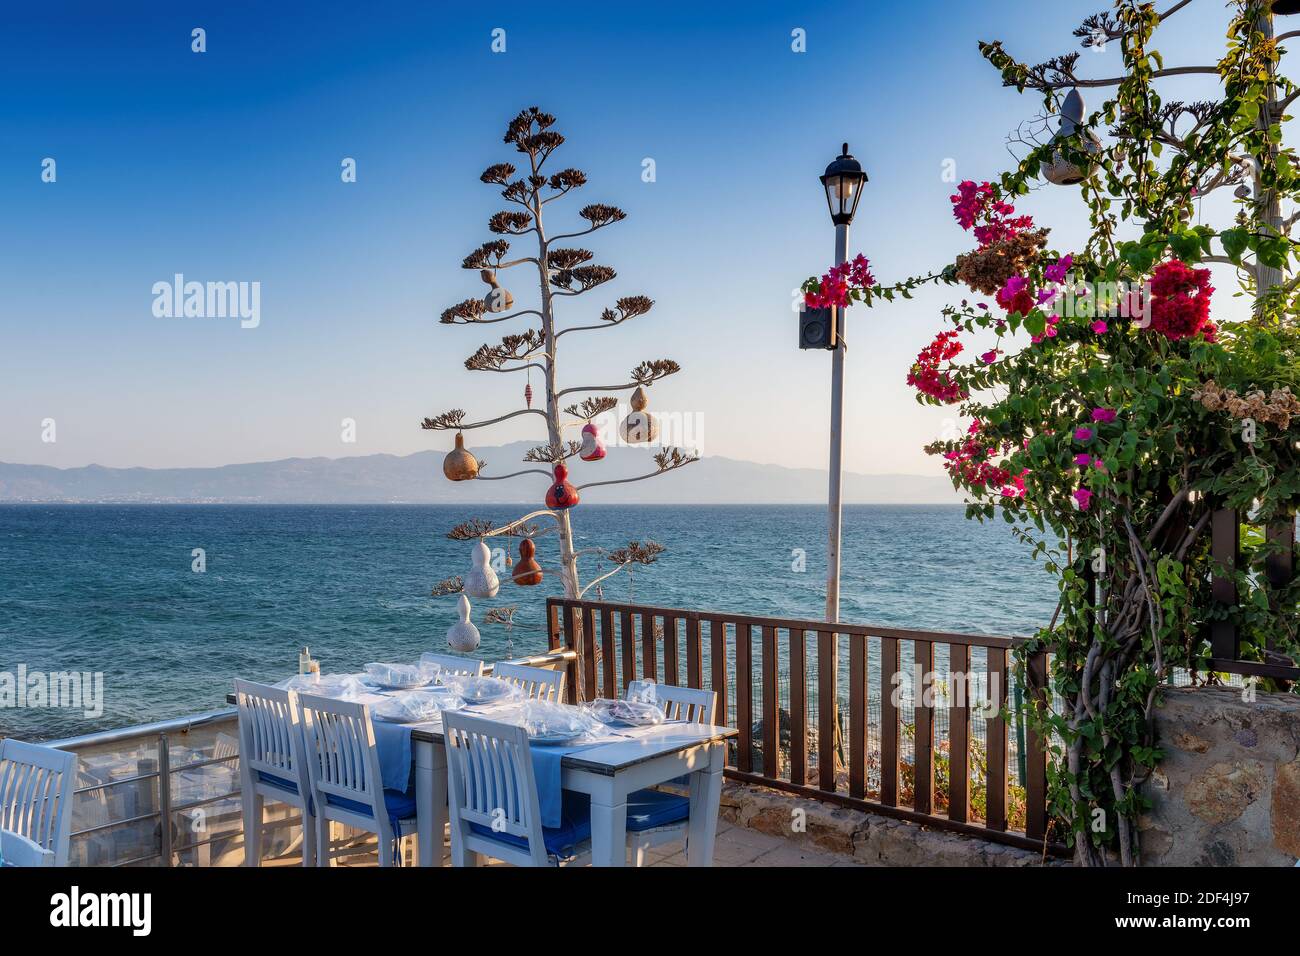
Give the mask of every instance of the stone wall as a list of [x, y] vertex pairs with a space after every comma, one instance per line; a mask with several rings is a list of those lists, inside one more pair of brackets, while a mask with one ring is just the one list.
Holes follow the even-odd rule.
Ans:
[[1145, 788], [1154, 808], [1139, 822], [1142, 862], [1148, 866], [1292, 866], [1300, 855], [1300, 696], [1259, 693], [1253, 701], [1244, 702], [1240, 688], [1181, 688], [1169, 690], [1156, 718], [1157, 734], [1165, 757]]
[[1063, 861], [1045, 859], [1038, 853], [885, 816], [859, 811], [765, 787], [730, 781], [724, 785], [721, 803], [721, 818], [732, 823], [776, 836], [819, 851], [839, 853], [871, 866], [1019, 866], [1058, 865]]

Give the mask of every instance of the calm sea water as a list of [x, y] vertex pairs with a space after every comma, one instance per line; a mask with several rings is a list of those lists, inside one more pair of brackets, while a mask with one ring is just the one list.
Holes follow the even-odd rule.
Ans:
[[[414, 660], [423, 651], [445, 649], [445, 633], [456, 617], [454, 599], [429, 597], [434, 582], [470, 569], [469, 544], [445, 539], [446, 529], [467, 516], [461, 508], [439, 506], [0, 506], [0, 671], [100, 671], [105, 679], [104, 714], [94, 720], [64, 709], [0, 709], [0, 734], [47, 739], [222, 707], [234, 676], [273, 681], [296, 671], [298, 648], [307, 643], [327, 672], [352, 671], [371, 660]], [[853, 506], [845, 509], [841, 619], [861, 623], [1005, 634], [1027, 634], [1051, 617], [1055, 586], [1004, 524], [969, 523], [960, 506]], [[824, 612], [825, 510], [814, 506], [581, 506], [573, 518], [580, 548], [651, 537], [668, 547], [658, 564], [638, 572], [631, 583], [634, 600], [664, 606], [816, 619]], [[556, 574], [531, 589], [505, 584], [496, 600], [475, 602], [474, 618], [483, 635], [481, 655], [490, 660], [545, 650], [544, 598], [558, 592]], [[482, 622], [487, 606], [518, 604], [513, 634]], [[627, 600], [630, 583], [620, 574], [605, 584], [606, 599]], [[501, 524], [518, 516], [518, 509], [505, 506], [475, 511]], [[541, 538], [537, 552], [545, 565], [555, 557], [554, 538]], [[195, 548], [206, 551], [206, 572], [191, 570]], [[599, 570], [589, 560], [583, 579]]]

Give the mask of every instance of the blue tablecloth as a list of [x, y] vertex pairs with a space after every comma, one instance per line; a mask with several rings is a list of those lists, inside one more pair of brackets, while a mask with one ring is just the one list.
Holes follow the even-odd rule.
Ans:
[[[600, 740], [571, 746], [554, 746], [532, 745], [531, 750], [538, 791], [542, 826], [547, 827], [559, 827], [562, 820], [562, 761], [564, 756], [607, 744], [612, 740]], [[374, 719], [373, 724], [384, 788], [404, 792], [410, 791], [413, 776], [412, 725]]]
[[413, 726], [381, 720], [373, 720], [373, 726], [384, 788], [405, 793], [411, 789], [413, 772], [412, 743]]

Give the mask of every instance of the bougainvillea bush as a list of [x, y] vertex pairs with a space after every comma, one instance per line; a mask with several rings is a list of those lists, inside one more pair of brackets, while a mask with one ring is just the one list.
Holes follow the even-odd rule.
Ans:
[[[1265, 586], [1264, 561], [1275, 550], [1257, 528], [1290, 517], [1300, 486], [1296, 446], [1300, 426], [1300, 339], [1295, 324], [1294, 282], [1259, 288], [1263, 268], [1285, 269], [1291, 249], [1269, 217], [1275, 198], [1296, 194], [1296, 164], [1275, 123], [1263, 123], [1278, 50], [1258, 29], [1259, 7], [1242, 3], [1231, 21], [1226, 57], [1217, 65], [1225, 97], [1214, 103], [1162, 104], [1152, 82], [1162, 63], [1149, 43], [1159, 18], [1149, 5], [1122, 2], [1108, 19], [1091, 22], [1121, 46], [1126, 71], [1114, 95], [1071, 138], [1042, 144], [995, 182], [962, 182], [951, 198], [955, 227], [969, 232], [973, 246], [941, 275], [969, 294], [943, 311], [940, 326], [906, 375], [920, 402], [952, 407], [963, 424], [960, 437], [928, 445], [966, 498], [969, 517], [1008, 522], [1055, 578], [1060, 594], [1056, 611], [1020, 654], [1020, 675], [1031, 654], [1049, 653], [1049, 683], [1028, 719], [1049, 745], [1049, 797], [1054, 837], [1074, 846], [1077, 863], [1138, 862], [1134, 822], [1145, 806], [1140, 786], [1162, 756], [1152, 728], [1153, 708], [1176, 668], [1210, 682], [1208, 631], [1213, 622], [1231, 616], [1240, 630], [1244, 658], [1296, 651], [1296, 588]], [[1089, 173], [1077, 188], [1092, 229], [1083, 249], [1053, 249], [1050, 232], [1023, 209], [1042, 162], [1064, 155]], [[1237, 572], [1238, 606], [1213, 602], [1209, 521], [1219, 507], [1251, 515]], [[1012, 87], [1041, 90], [1049, 110], [1074, 78], [1071, 58], [1029, 68], [987, 43], [981, 49]], [[1198, 199], [1222, 185], [1234, 186], [1242, 155], [1257, 160], [1255, 191], [1237, 189], [1237, 220], [1224, 230], [1194, 224]], [[1223, 305], [1239, 286], [1257, 303], [1251, 318], [1224, 322]], [[1232, 290], [1217, 290], [1208, 262], [1236, 265]], [[850, 288], [842, 298], [869, 303], [883, 290]]]

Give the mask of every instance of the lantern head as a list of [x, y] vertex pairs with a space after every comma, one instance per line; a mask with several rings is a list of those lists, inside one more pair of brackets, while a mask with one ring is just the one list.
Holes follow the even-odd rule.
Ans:
[[825, 190], [832, 221], [836, 225], [847, 225], [852, 222], [860, 197], [863, 186], [869, 179], [857, 160], [848, 153], [848, 144], [844, 143], [841, 155], [828, 165], [820, 180]]

